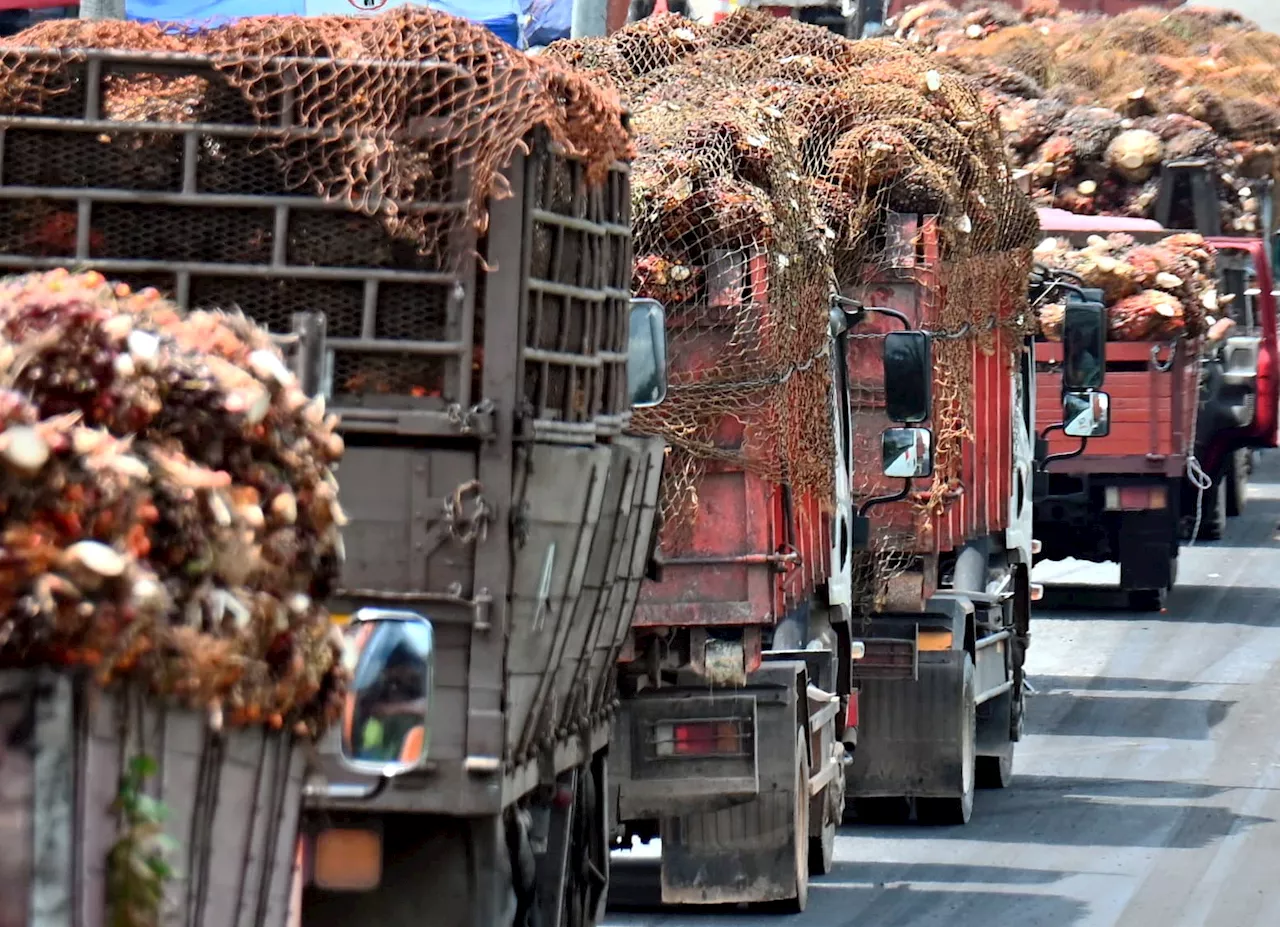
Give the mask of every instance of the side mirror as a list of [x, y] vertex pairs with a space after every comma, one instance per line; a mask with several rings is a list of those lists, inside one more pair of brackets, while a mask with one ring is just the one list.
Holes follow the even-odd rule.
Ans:
[[930, 335], [919, 331], [891, 332], [885, 336], [883, 347], [884, 380], [886, 395], [886, 415], [891, 421], [907, 424], [918, 424], [928, 419], [931, 411], [932, 367]]
[[1070, 300], [1065, 305], [1063, 325], [1063, 385], [1065, 391], [1097, 390], [1102, 387], [1105, 375], [1106, 311], [1101, 303]]
[[1106, 392], [1092, 391], [1072, 392], [1063, 395], [1063, 412], [1064, 432], [1067, 436], [1081, 438], [1099, 438], [1108, 436], [1110, 428], [1109, 396]]
[[665, 398], [667, 390], [667, 363], [665, 313], [661, 304], [651, 299], [632, 299], [631, 304], [627, 367], [630, 401], [633, 408], [645, 408], [659, 405]]
[[354, 771], [394, 777], [423, 765], [429, 750], [429, 719], [434, 673], [434, 635], [432, 622], [414, 612], [371, 608], [358, 610], [345, 631], [347, 647], [346, 659], [354, 664], [353, 679], [344, 707], [342, 723], [342, 757]]
[[933, 462], [932, 431], [924, 428], [890, 428], [882, 433], [882, 469], [885, 476], [908, 479], [932, 476]]

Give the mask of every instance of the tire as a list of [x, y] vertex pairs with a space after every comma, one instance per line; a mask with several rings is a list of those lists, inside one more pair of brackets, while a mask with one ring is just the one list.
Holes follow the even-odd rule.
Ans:
[[821, 835], [809, 838], [809, 871], [810, 875], [820, 876], [829, 874], [832, 870], [834, 862], [834, 845], [837, 828], [836, 821], [828, 815], [828, 820], [824, 823]]
[[905, 797], [854, 798], [852, 807], [857, 823], [869, 826], [894, 826], [906, 823], [910, 819], [911, 807], [909, 800]]
[[[819, 796], [817, 802], [811, 802], [810, 811], [811, 815], [815, 804], [821, 808], [823, 825], [819, 836], [810, 837], [809, 856], [809, 871], [811, 875], [827, 875], [832, 871], [834, 860], [834, 847], [837, 828], [843, 816], [845, 782], [843, 767], [839, 767], [836, 775]], [[836, 800], [833, 805], [833, 796]]]
[[1226, 513], [1227, 517], [1236, 517], [1242, 514], [1246, 506], [1250, 469], [1249, 461], [1250, 455], [1249, 450], [1241, 448], [1231, 454], [1224, 477], [1227, 486]]
[[1202, 499], [1202, 513], [1197, 541], [1217, 541], [1222, 539], [1225, 533], [1227, 513], [1227, 481], [1225, 475], [1215, 481], [1210, 489], [1205, 492]]
[[1129, 605], [1131, 610], [1139, 612], [1160, 612], [1165, 606], [1167, 595], [1167, 590], [1161, 589], [1144, 589], [1142, 590], [1130, 590], [1128, 594]]
[[972, 816], [976, 775], [976, 738], [975, 673], [972, 657], [966, 654], [957, 717], [962, 744], [960, 793], [954, 797], [936, 798], [918, 798], [916, 802], [917, 820], [920, 824], [934, 826], [960, 826], [968, 823]]
[[1006, 751], [998, 755], [979, 756], [976, 758], [975, 775], [976, 789], [995, 790], [1007, 788], [1012, 782], [1014, 745], [1011, 741], [1007, 746]]
[[808, 881], [810, 872], [809, 803], [808, 785], [810, 774], [809, 741], [804, 728], [799, 727], [797, 734], [796, 751], [797, 757], [793, 806], [793, 824], [794, 828], [796, 896], [783, 902], [782, 907], [787, 913], [803, 913], [807, 905]]

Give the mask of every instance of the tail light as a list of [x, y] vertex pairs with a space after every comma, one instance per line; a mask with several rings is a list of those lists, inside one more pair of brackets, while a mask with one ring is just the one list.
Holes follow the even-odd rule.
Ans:
[[715, 719], [683, 722], [662, 722], [654, 725], [653, 750], [655, 756], [661, 758], [693, 756], [741, 756], [749, 753], [751, 733], [750, 725], [741, 719]]
[[1109, 511], [1130, 511], [1161, 510], [1167, 508], [1167, 489], [1162, 486], [1113, 487], [1105, 489], [1105, 508]]

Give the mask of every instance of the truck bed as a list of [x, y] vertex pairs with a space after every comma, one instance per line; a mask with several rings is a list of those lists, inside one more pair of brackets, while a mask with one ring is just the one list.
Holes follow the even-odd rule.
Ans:
[[[891, 536], [918, 553], [931, 554], [956, 550], [969, 540], [1007, 528], [1012, 479], [1014, 399], [1006, 366], [1013, 347], [1010, 333], [996, 325], [985, 336], [948, 342], [935, 340], [935, 368], [939, 367], [939, 351], [949, 351], [948, 365], [972, 386], [958, 401], [966, 407], [957, 418], [972, 423], [971, 432], [959, 439], [954, 451], [958, 458], [957, 478], [944, 495], [945, 505], [929, 513], [920, 510], [921, 495], [930, 489], [930, 480], [916, 480], [913, 487], [914, 498], [872, 509], [873, 532]], [[895, 426], [884, 414], [882, 337], [859, 337], [901, 329], [899, 321], [871, 313], [848, 342], [854, 426], [854, 493], [858, 500], [895, 493], [903, 484], [882, 474], [880, 437], [883, 430]], [[916, 242], [916, 253], [902, 267], [885, 269], [845, 292], [867, 305], [894, 309], [906, 315], [917, 328], [940, 330], [939, 314], [949, 285], [955, 285], [940, 260], [935, 220], [904, 217], [907, 224], [902, 237]], [[947, 396], [939, 380], [934, 385], [935, 416], [924, 425], [941, 434], [939, 398]], [[1013, 307], [1007, 300], [989, 306], [991, 318], [1006, 319]]]
[[[137, 288], [152, 285], [185, 308], [240, 309], [276, 334], [287, 334], [295, 311], [325, 315], [329, 410], [340, 415], [348, 452], [337, 474], [350, 523], [345, 536], [347, 560], [331, 610], [340, 616], [363, 606], [414, 610], [435, 622], [439, 650], [430, 732], [430, 770], [414, 787], [383, 790], [362, 807], [453, 814], [493, 813], [535, 787], [540, 772], [578, 765], [608, 738], [615, 655], [624, 637], [649, 549], [661, 467], [661, 445], [627, 436], [626, 340], [630, 266], [628, 167], [615, 163], [602, 184], [587, 183], [585, 166], [535, 130], [503, 174], [511, 196], [490, 202], [487, 234], [467, 220], [466, 183], [444, 184], [415, 208], [451, 216], [430, 255], [419, 254], [379, 222], [292, 180], [277, 152], [311, 130], [287, 122], [264, 128], [241, 106], [218, 118], [201, 107], [187, 124], [101, 119], [107, 86], [130, 75], [205, 82], [207, 98], [240, 101], [213, 60], [198, 56], [99, 50], [30, 56], [76, 92], [49, 98], [48, 110], [7, 115], [0, 176], [0, 271], [11, 273], [59, 266], [92, 269]], [[374, 780], [346, 776], [334, 762], [325, 771], [355, 799]], [[424, 81], [435, 79], [435, 62], [420, 63]]]

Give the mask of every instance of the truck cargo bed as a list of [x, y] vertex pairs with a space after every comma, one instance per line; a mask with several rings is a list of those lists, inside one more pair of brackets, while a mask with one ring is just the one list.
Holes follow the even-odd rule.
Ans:
[[[1183, 474], [1194, 437], [1197, 406], [1198, 362], [1194, 345], [1181, 338], [1173, 342], [1109, 342], [1106, 347], [1106, 376], [1104, 390], [1111, 395], [1111, 429], [1108, 437], [1089, 439], [1083, 455], [1049, 463], [1052, 473], [1140, 473], [1176, 476]], [[1043, 342], [1037, 344], [1037, 421], [1043, 425], [1062, 421], [1061, 343]], [[1049, 434], [1049, 454], [1069, 453], [1079, 447], [1079, 439], [1069, 438], [1056, 431]]]

